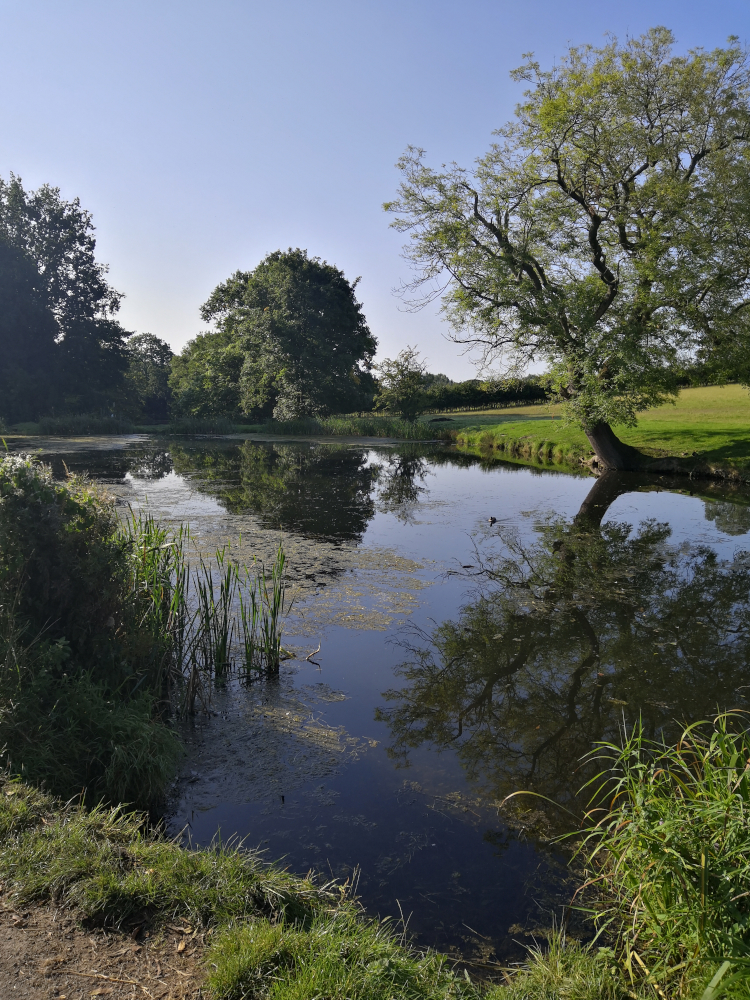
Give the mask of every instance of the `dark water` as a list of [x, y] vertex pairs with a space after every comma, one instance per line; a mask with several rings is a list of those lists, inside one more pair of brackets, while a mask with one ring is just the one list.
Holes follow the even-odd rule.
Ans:
[[580, 760], [597, 740], [617, 738], [619, 727], [641, 717], [647, 732], [673, 731], [679, 721], [705, 717], [717, 708], [747, 706], [750, 495], [715, 484], [627, 477], [601, 479], [506, 465], [488, 466], [439, 446], [197, 440], [177, 444], [143, 439], [42, 442], [42, 452], [58, 469], [87, 470], [131, 504], [147, 504], [160, 519], [188, 523], [204, 551], [228, 540], [237, 559], [269, 558], [282, 537], [296, 596], [283, 641], [297, 657], [284, 663], [278, 682], [216, 690], [210, 710], [182, 726], [189, 753], [172, 793], [169, 820], [175, 833], [185, 826], [195, 844], [236, 835], [301, 873], [311, 869], [358, 880], [358, 892], [370, 912], [404, 918], [418, 939], [481, 964], [517, 955], [517, 941], [552, 922], [573, 891], [563, 855], [548, 842], [571, 822], [562, 811], [528, 802], [525, 814], [498, 808], [505, 796], [524, 788], [577, 809], [576, 793], [590, 773]]

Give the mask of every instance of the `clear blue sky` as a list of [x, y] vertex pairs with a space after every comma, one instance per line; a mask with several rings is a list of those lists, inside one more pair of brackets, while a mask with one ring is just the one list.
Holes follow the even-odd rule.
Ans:
[[18, 174], [29, 189], [48, 180], [94, 213], [100, 259], [109, 264], [112, 285], [127, 294], [120, 317], [129, 329], [154, 332], [178, 349], [202, 328], [197, 309], [215, 286], [237, 268], [250, 269], [269, 251], [296, 245], [341, 267], [350, 278], [362, 275], [359, 293], [382, 355], [391, 356], [407, 343], [419, 345], [433, 369], [458, 377], [472, 377], [474, 369], [442, 335], [446, 330], [435, 305], [416, 315], [403, 312], [392, 290], [409, 272], [400, 255], [401, 239], [380, 207], [395, 191], [399, 179], [393, 164], [408, 143], [424, 147], [435, 164], [454, 159], [468, 165], [487, 148], [493, 130], [510, 117], [521, 90], [507, 75], [528, 50], [548, 65], [570, 44], [601, 43], [607, 31], [625, 37], [661, 23], [674, 30], [681, 48], [722, 45], [730, 33], [750, 42], [749, 0], [636, 0], [630, 3], [547, 0], [272, 0], [178, 0], [0, 0], [0, 175]]

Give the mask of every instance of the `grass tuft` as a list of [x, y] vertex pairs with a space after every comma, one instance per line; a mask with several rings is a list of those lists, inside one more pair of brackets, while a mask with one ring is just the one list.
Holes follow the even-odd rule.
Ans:
[[188, 850], [149, 831], [143, 814], [99, 806], [87, 811], [80, 803], [64, 806], [50, 796], [17, 781], [3, 780], [0, 790], [0, 877], [19, 902], [52, 900], [72, 907], [84, 918], [112, 926], [121, 926], [134, 919], [145, 919], [156, 926], [178, 918], [204, 926], [224, 925], [230, 921], [259, 917], [306, 922], [338, 901], [338, 894], [308, 878], [298, 878], [264, 862], [259, 853], [220, 845], [204, 850]]
[[675, 746], [648, 739], [638, 724], [620, 745], [604, 743], [592, 752], [605, 766], [594, 794], [593, 822], [582, 845], [601, 899], [593, 914], [601, 926], [617, 942], [623, 964], [634, 978], [669, 996], [686, 995], [703, 982], [711, 962], [717, 968], [727, 959], [746, 990], [750, 980], [750, 734], [744, 714], [731, 712], [718, 716], [713, 723], [696, 723], [686, 728]]
[[247, 997], [268, 998], [274, 1000], [383, 1000], [442, 1000], [480, 997], [480, 990], [451, 969], [445, 957], [433, 952], [417, 952], [404, 947], [388, 925], [362, 918], [351, 908], [344, 907], [331, 915], [317, 917], [309, 927], [271, 925], [267, 920], [227, 928], [216, 941], [207, 957], [209, 986], [216, 1000], [243, 1000]]
[[[558, 932], [550, 938], [547, 950], [537, 945], [530, 948], [526, 967], [511, 977], [508, 982], [489, 991], [486, 1000], [624, 1000], [635, 996], [609, 948], [595, 949], [565, 938], [564, 934]], [[649, 989], [644, 995], [657, 1000], [656, 995]]]

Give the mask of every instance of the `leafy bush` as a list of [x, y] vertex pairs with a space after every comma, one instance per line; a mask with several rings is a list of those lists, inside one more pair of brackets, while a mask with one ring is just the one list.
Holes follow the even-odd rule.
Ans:
[[0, 745], [10, 769], [67, 797], [86, 789], [92, 798], [152, 805], [158, 798], [180, 751], [176, 736], [158, 717], [172, 655], [169, 636], [163, 627], [170, 599], [169, 551], [154, 543], [164, 541], [151, 521], [123, 528], [115, 513], [114, 501], [80, 477], [56, 483], [49, 469], [27, 458], [8, 455], [0, 464]]

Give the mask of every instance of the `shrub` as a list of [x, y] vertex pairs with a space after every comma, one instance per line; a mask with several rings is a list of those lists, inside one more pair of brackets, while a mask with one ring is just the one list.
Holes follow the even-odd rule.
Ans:
[[169, 637], [161, 626], [169, 599], [169, 566], [150, 572], [160, 536], [150, 521], [125, 531], [116, 516], [113, 499], [78, 477], [55, 483], [49, 468], [21, 456], [7, 456], [0, 464], [0, 743], [10, 769], [68, 798], [86, 788], [90, 797], [151, 806], [158, 798], [180, 751], [176, 736], [158, 716], [171, 656]]

